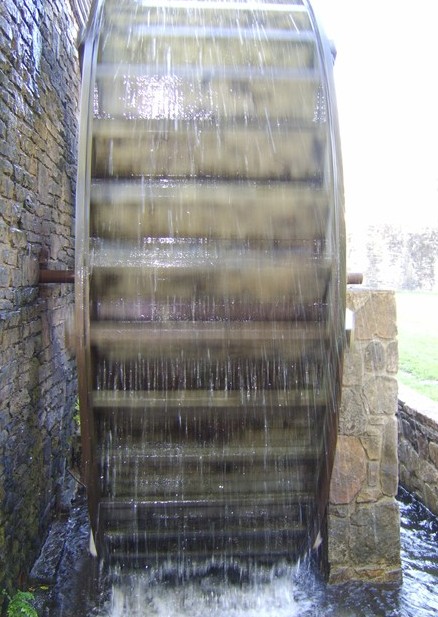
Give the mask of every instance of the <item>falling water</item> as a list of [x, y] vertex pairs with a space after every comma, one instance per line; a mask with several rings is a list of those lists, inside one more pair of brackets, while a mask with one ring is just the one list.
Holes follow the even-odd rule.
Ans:
[[348, 583], [337, 586], [327, 587], [309, 563], [304, 561], [294, 566], [279, 563], [274, 566], [233, 567], [226, 571], [217, 564], [183, 573], [170, 564], [158, 568], [125, 572], [115, 569], [105, 577], [89, 575], [96, 564], [87, 554], [89, 528], [84, 505], [75, 509], [70, 522], [68, 541], [62, 557], [59, 576], [53, 593], [50, 615], [55, 617], [175, 617], [327, 617], [429, 617], [438, 611], [436, 588], [438, 581], [438, 519], [402, 489], [399, 494], [401, 517], [401, 551], [403, 575], [403, 583], [384, 584]]
[[[76, 282], [78, 305], [87, 311], [78, 338], [84, 341], [81, 405], [85, 450], [91, 453], [87, 481], [92, 526], [100, 552], [90, 584], [102, 592], [79, 613], [99, 617], [158, 615], [202, 616], [397, 615], [399, 589], [350, 586], [327, 591], [306, 558], [321, 524], [329, 478], [339, 394], [344, 335], [345, 278], [343, 220], [336, 114], [331, 94], [331, 55], [327, 42], [321, 39], [306, 1], [220, 1], [172, 0], [160, 4], [147, 0], [108, 0], [94, 4], [99, 12], [84, 52], [84, 75], [90, 75], [90, 100], [84, 104], [87, 135], [83, 152], [91, 175], [78, 190], [90, 212], [78, 212], [77, 252], [82, 275]], [[358, 592], [364, 595], [363, 608], [357, 606]]]
[[309, 551], [321, 527], [332, 458], [343, 347], [344, 282], [341, 187], [336, 178], [338, 160], [335, 112], [330, 96], [331, 53], [320, 37], [310, 9], [303, 2], [172, 1], [161, 5], [147, 0], [109, 0], [97, 4], [96, 25], [83, 57], [95, 63], [91, 71], [87, 152], [90, 156], [89, 210], [77, 235], [86, 234], [77, 258], [89, 268], [77, 297], [90, 310], [84, 321], [89, 353], [79, 365], [90, 368], [81, 378], [83, 424], [91, 434], [83, 436], [93, 459], [87, 480], [92, 526], [101, 557], [113, 567], [158, 566], [169, 560], [184, 570], [201, 561], [233, 565], [236, 559], [275, 563], [282, 559], [292, 562]]

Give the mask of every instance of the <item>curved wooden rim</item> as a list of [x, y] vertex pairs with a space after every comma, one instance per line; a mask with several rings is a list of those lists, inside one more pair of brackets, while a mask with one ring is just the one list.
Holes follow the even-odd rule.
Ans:
[[75, 344], [78, 373], [80, 414], [81, 418], [82, 462], [84, 482], [88, 491], [89, 510], [92, 527], [95, 530], [97, 523], [97, 504], [94, 453], [92, 417], [90, 411], [90, 356], [89, 333], [89, 222], [92, 142], [91, 135], [91, 124], [93, 120], [93, 99], [99, 30], [104, 0], [94, 0], [88, 26], [84, 37], [82, 61], [82, 84], [81, 88], [77, 183], [76, 201], [75, 288]]

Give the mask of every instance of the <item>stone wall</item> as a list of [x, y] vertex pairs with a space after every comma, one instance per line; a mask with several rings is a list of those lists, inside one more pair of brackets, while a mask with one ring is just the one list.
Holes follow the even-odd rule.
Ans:
[[355, 314], [354, 340], [345, 358], [343, 393], [338, 440], [331, 486], [328, 521], [328, 546], [329, 580], [334, 583], [357, 579], [382, 581], [398, 579], [401, 575], [400, 564], [400, 535], [398, 506], [395, 498], [398, 486], [397, 425], [397, 383], [398, 357], [395, 300], [394, 292], [374, 291], [358, 288], [347, 291], [347, 305]]
[[76, 377], [74, 360], [66, 350], [64, 340], [64, 321], [67, 308], [73, 301], [72, 285], [38, 287], [39, 259], [52, 268], [72, 268], [74, 263], [73, 225], [78, 111], [79, 70], [75, 41], [77, 28], [68, 2], [60, 0], [3, 0], [0, 4], [0, 267], [0, 587], [17, 584], [25, 577], [29, 565], [39, 550], [52, 510], [57, 504], [66, 476], [66, 466], [70, 453], [70, 440], [74, 428], [72, 419], [76, 394]]
[[421, 228], [405, 228], [396, 221], [392, 224], [361, 225], [349, 233], [347, 244], [348, 251], [347, 261], [352, 271], [358, 270], [363, 273], [365, 283], [368, 287], [378, 289], [438, 291], [438, 225], [432, 222]]
[[399, 437], [399, 462], [400, 484], [407, 490], [417, 496], [420, 501], [432, 512], [438, 516], [438, 403], [411, 390], [404, 386], [400, 386], [398, 409]]

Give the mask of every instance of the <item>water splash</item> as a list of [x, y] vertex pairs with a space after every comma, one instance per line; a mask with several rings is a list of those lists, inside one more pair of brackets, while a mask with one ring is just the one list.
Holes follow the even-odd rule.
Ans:
[[183, 584], [176, 585], [171, 581], [162, 583], [142, 574], [136, 574], [112, 586], [110, 597], [100, 611], [94, 614], [99, 617], [142, 617], [146, 615], [161, 617], [170, 617], [176, 615], [180, 617], [258, 617], [290, 617], [312, 615], [317, 606], [319, 591], [315, 590], [316, 596], [312, 598], [312, 593], [304, 593], [299, 581], [302, 576], [299, 566], [278, 565], [274, 568], [255, 568], [249, 572], [236, 568], [224, 574], [218, 567], [219, 572], [206, 573], [199, 570]]

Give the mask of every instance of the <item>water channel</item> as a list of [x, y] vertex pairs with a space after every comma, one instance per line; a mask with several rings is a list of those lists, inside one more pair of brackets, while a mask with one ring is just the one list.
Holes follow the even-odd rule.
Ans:
[[70, 521], [69, 541], [63, 556], [48, 615], [56, 617], [256, 617], [427, 617], [438, 614], [438, 598], [435, 593], [438, 580], [438, 520], [406, 492], [400, 491], [399, 502], [401, 517], [401, 549], [403, 573], [403, 584], [376, 584], [352, 583], [336, 586], [327, 586], [307, 562], [293, 565], [278, 564], [274, 567], [252, 567], [246, 570], [228, 570], [227, 575], [218, 567], [181, 574], [167, 568], [123, 574], [112, 572], [111, 577], [99, 582], [90, 573], [92, 569], [87, 552], [88, 527], [86, 509], [82, 504], [76, 508]]

